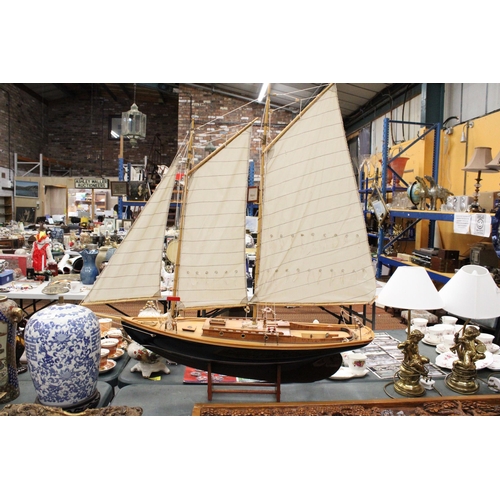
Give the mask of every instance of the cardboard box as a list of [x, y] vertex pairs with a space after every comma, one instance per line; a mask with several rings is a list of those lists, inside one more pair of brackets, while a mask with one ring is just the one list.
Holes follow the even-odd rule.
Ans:
[[494, 207], [499, 194], [500, 194], [498, 191], [494, 191], [486, 192], [480, 191], [478, 198], [479, 205], [489, 213]]
[[4, 285], [14, 280], [14, 271], [9, 269], [10, 270], [5, 270], [4, 272], [0, 273], [0, 285]]
[[404, 253], [397, 253], [397, 258], [401, 260], [402, 261], [409, 262], [411, 259], [411, 255]]

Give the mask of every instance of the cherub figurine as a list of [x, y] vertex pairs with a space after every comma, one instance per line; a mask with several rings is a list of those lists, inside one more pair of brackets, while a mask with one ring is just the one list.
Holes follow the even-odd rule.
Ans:
[[399, 344], [398, 345], [398, 349], [402, 350], [404, 354], [403, 364], [409, 369], [421, 375], [425, 376], [429, 373], [425, 366], [430, 360], [426, 357], [419, 354], [418, 343], [424, 338], [424, 334], [420, 332], [420, 330], [415, 329], [409, 333], [407, 340]]
[[486, 346], [481, 341], [477, 339], [480, 333], [479, 327], [471, 326], [467, 326], [461, 338], [457, 332], [455, 335], [455, 345], [451, 346], [450, 350], [458, 355], [458, 360], [454, 361], [453, 365], [468, 370], [476, 370], [475, 361], [486, 358], [485, 357]]

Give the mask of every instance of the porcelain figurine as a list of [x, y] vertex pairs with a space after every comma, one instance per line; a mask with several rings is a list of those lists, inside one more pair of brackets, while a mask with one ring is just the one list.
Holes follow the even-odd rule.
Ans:
[[153, 373], [162, 372], [166, 374], [170, 373], [170, 369], [166, 366], [167, 360], [156, 354], [146, 348], [135, 342], [132, 342], [128, 347], [127, 352], [130, 357], [139, 361], [131, 368], [131, 372], [141, 372], [143, 378], [150, 378]]
[[46, 269], [48, 264], [54, 264], [56, 263], [52, 255], [52, 246], [51, 241], [47, 234], [44, 230], [40, 230], [36, 236], [32, 248], [31, 255], [33, 263], [33, 267], [35, 271], [40, 272]]

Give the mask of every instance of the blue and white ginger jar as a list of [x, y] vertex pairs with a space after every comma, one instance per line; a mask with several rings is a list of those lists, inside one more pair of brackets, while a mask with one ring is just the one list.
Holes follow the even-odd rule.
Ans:
[[100, 329], [97, 316], [88, 308], [76, 304], [60, 303], [46, 308], [36, 313], [28, 320], [25, 330], [25, 347], [28, 366], [39, 402], [44, 405], [65, 408], [83, 403], [95, 397], [99, 373], [100, 351]]

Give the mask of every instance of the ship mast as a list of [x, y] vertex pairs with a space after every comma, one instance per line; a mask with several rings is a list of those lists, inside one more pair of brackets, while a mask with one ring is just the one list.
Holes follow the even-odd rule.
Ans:
[[[259, 210], [258, 214], [257, 237], [255, 260], [255, 265], [254, 269], [255, 273], [254, 278], [254, 289], [256, 284], [258, 281], [259, 269], [260, 265], [259, 263], [261, 239], [262, 212], [263, 200], [263, 193], [265, 169], [265, 152], [268, 139], [269, 125], [270, 95], [271, 83], [268, 86], [263, 121], [263, 134], [261, 144], [260, 176], [259, 187]], [[257, 310], [257, 304], [254, 304], [253, 313], [253, 318], [254, 320], [258, 317]]]
[[[182, 189], [180, 206], [177, 207], [177, 214], [179, 214], [179, 208], [180, 210], [180, 216], [176, 225], [179, 232], [178, 233], [176, 259], [174, 265], [174, 275], [172, 291], [174, 296], [177, 297], [178, 279], [178, 267], [180, 258], [182, 235], [182, 220], [185, 204], [184, 202], [187, 190], [188, 172], [193, 169], [194, 159], [193, 149], [194, 133], [194, 119], [192, 118], [191, 122], [187, 153], [187, 161], [184, 178], [184, 185]], [[176, 306], [178, 299], [172, 303], [172, 316], [175, 317], [177, 307]], [[182, 180], [179, 176], [179, 183]]]

